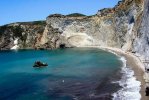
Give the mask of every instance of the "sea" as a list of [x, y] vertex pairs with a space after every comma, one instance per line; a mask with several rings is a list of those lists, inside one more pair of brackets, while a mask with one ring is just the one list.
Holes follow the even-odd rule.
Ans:
[[[140, 82], [135, 79], [133, 70], [129, 67], [126, 66], [126, 59], [115, 54], [110, 52], [94, 48], [65, 48], [67, 49], [45, 50], [20, 50], [0, 51], [0, 100], [140, 100], [141, 96], [139, 92], [140, 88]], [[37, 68], [32, 67], [36, 61], [40, 61], [49, 65], [47, 67]]]

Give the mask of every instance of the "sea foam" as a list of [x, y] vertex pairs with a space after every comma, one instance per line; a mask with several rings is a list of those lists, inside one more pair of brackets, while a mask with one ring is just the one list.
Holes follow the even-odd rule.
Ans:
[[134, 72], [130, 67], [126, 66], [126, 59], [123, 57], [122, 57], [119, 59], [123, 62], [123, 66], [121, 70], [122, 76], [121, 80], [117, 82], [119, 83], [119, 85], [123, 88], [121, 89], [115, 93], [113, 95], [113, 100], [140, 100], [141, 98], [141, 94], [139, 92], [141, 88], [140, 85], [141, 87], [141, 82], [137, 81], [135, 77], [134, 76]]

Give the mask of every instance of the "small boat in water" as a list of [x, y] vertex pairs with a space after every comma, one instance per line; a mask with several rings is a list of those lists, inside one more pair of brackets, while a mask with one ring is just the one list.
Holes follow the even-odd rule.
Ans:
[[36, 61], [33, 66], [33, 67], [38, 68], [40, 68], [48, 66], [48, 64], [47, 63], [43, 63], [40, 61]]

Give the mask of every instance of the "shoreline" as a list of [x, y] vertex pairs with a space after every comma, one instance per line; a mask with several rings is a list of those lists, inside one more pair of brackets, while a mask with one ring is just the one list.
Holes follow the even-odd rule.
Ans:
[[140, 58], [136, 56], [132, 53], [123, 51], [123, 50], [116, 48], [108, 47], [94, 46], [85, 46], [88, 47], [96, 48], [100, 49], [110, 52], [116, 53], [117, 55], [125, 57], [126, 61], [127, 61], [126, 64], [127, 66], [131, 68], [134, 72], [134, 77], [135, 77], [137, 81], [141, 82], [141, 86], [140, 86], [141, 88], [139, 92], [141, 95], [141, 99], [139, 100], [149, 100], [149, 97], [145, 96], [145, 89], [146, 83], [144, 77], [145, 72], [145, 68], [143, 62], [140, 61], [142, 60], [138, 59]]
[[126, 58], [127, 62], [126, 63], [134, 72], [134, 76], [136, 79], [137, 80], [141, 82], [141, 87], [140, 85], [141, 88], [139, 92], [140, 92], [141, 96], [141, 100], [149, 100], [149, 97], [145, 96], [145, 85], [146, 85], [143, 75], [144, 77], [145, 69], [142, 67], [144, 67], [142, 63], [139, 59], [139, 58], [132, 54], [133, 53], [127, 52], [125, 54], [125, 52], [119, 49], [112, 48], [114, 49], [110, 48], [105, 48], [103, 49], [111, 50], [111, 51], [116, 53], [117, 54]]
[[149, 97], [147, 96], [145, 96], [145, 90], [146, 84], [144, 76], [145, 72], [145, 68], [143, 63], [140, 58], [136, 55], [130, 52], [126, 52], [121, 49], [117, 48], [110, 47], [94, 46], [85, 46], [83, 47], [91, 48], [95, 48], [103, 50], [114, 53], [116, 53], [114, 54], [125, 58], [127, 62], [126, 63], [127, 66], [131, 68], [134, 72], [134, 77], [135, 77], [137, 81], [141, 82], [140, 88], [141, 86], [141, 88], [139, 92], [141, 96], [141, 99], [139, 100], [149, 100]]

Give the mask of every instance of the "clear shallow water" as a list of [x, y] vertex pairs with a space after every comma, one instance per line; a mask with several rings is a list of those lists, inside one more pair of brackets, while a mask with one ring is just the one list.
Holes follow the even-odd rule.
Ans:
[[[109, 100], [113, 97], [110, 96], [120, 88], [118, 84], [112, 82], [120, 79], [120, 71], [122, 64], [118, 57], [111, 53], [102, 50], [90, 48], [71, 48], [69, 49], [61, 49], [49, 51], [46, 50], [42, 51], [29, 50], [13, 51], [0, 51], [0, 100], [78, 100], [105, 100], [103, 99]], [[49, 66], [45, 68], [41, 68], [37, 69], [32, 67], [36, 60], [39, 60], [48, 63]]]

